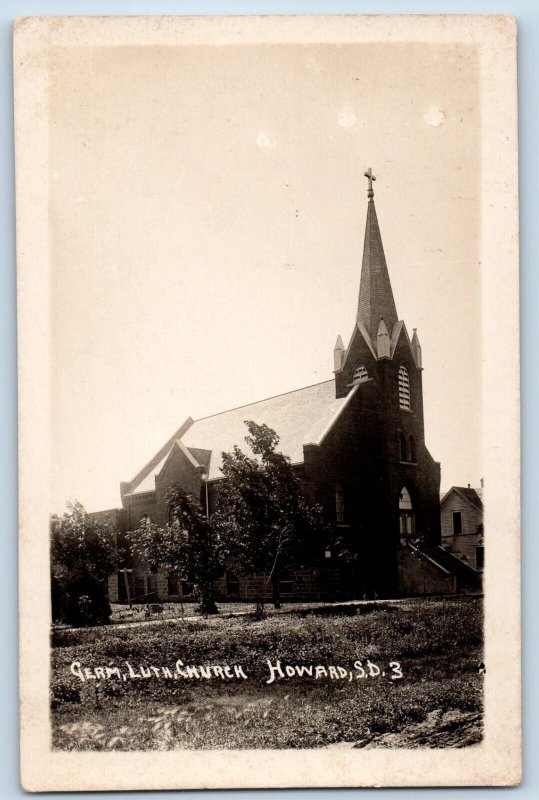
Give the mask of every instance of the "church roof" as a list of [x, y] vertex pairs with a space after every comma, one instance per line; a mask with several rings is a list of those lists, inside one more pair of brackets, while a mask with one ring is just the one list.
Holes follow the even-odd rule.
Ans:
[[368, 203], [360, 286], [357, 320], [365, 326], [373, 342], [376, 340], [380, 318], [383, 318], [388, 331], [392, 330], [398, 318], [385, 257], [374, 201], [371, 197]]
[[[200, 419], [193, 422], [182, 435], [181, 442], [197, 462], [208, 470], [208, 479], [213, 480], [222, 477], [220, 470], [222, 452], [231, 451], [235, 445], [250, 452], [244, 440], [248, 433], [244, 420], [252, 420], [259, 424], [265, 424], [274, 429], [280, 438], [277, 450], [289, 457], [292, 463], [303, 463], [303, 444], [320, 444], [360, 386], [355, 386], [346, 397], [335, 398], [335, 380], [326, 381]], [[177, 440], [173, 440], [158, 463], [154, 457], [130, 485], [130, 492], [152, 491], [155, 487], [155, 478], [161, 471]]]
[[[359, 389], [359, 383], [342, 397], [336, 398], [335, 379], [316, 384], [194, 421], [190, 417], [162, 447], [130, 483], [122, 485], [122, 494], [154, 491], [156, 478], [162, 472], [175, 448], [181, 450], [194, 467], [200, 467], [211, 481], [221, 478], [222, 453], [231, 451], [235, 445], [248, 449], [244, 439], [248, 435], [245, 420], [267, 425], [279, 435], [278, 451], [289, 457], [292, 463], [302, 463], [304, 458], [303, 447], [307, 444], [320, 444], [343, 410]], [[372, 182], [376, 179], [370, 168], [365, 174], [369, 181], [367, 216], [356, 326], [376, 359], [379, 354], [377, 336], [380, 328], [386, 339], [390, 336], [385, 357], [392, 357], [402, 331], [408, 336], [403, 322], [398, 321], [373, 198]], [[335, 351], [343, 351], [336, 357], [337, 371], [342, 371], [348, 354], [339, 336]], [[382, 317], [385, 324], [379, 325]]]

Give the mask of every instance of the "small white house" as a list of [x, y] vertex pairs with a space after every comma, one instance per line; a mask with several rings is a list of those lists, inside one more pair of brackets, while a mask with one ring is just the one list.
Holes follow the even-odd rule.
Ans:
[[482, 488], [475, 489], [469, 485], [466, 487], [452, 486], [441, 499], [441, 533], [442, 547], [447, 551], [477, 572], [482, 572], [484, 565], [484, 540], [483, 517]]

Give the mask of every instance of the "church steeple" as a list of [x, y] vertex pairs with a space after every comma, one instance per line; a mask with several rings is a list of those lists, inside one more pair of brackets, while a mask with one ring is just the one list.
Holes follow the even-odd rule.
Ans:
[[370, 168], [364, 174], [368, 179], [368, 205], [362, 266], [357, 317], [357, 321], [363, 323], [369, 334], [372, 342], [376, 344], [380, 320], [382, 317], [390, 337], [394, 325], [398, 320], [396, 308], [393, 296], [374, 203], [373, 181], [376, 180]]

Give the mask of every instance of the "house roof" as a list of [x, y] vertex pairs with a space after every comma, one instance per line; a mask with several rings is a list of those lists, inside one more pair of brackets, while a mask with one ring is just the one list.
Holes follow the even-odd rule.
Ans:
[[483, 506], [482, 501], [476, 489], [469, 487], [452, 486], [441, 499], [441, 504], [448, 498], [451, 493], [455, 492], [461, 495], [469, 502], [478, 508], [482, 510]]
[[[335, 380], [326, 381], [210, 416], [195, 421], [182, 433], [181, 442], [197, 462], [206, 468], [209, 481], [222, 477], [220, 470], [222, 462], [221, 454], [232, 450], [235, 444], [243, 450], [248, 432], [244, 422], [248, 420], [267, 425], [279, 435], [278, 451], [289, 457], [292, 463], [303, 463], [303, 444], [320, 444], [343, 410], [362, 385], [354, 386], [346, 397], [335, 398]], [[155, 478], [161, 471], [172, 448], [178, 443], [175, 439], [157, 462], [155, 456], [130, 484], [130, 492], [152, 491], [155, 486]]]

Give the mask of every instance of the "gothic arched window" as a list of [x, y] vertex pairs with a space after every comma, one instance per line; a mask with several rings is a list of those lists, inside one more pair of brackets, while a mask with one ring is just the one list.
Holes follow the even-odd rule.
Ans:
[[408, 461], [407, 452], [407, 443], [405, 435], [401, 432], [399, 432], [399, 461]]
[[414, 435], [410, 435], [409, 440], [409, 449], [410, 461], [414, 463], [417, 463], [416, 442]]
[[402, 409], [410, 409], [411, 405], [410, 400], [410, 381], [407, 367], [402, 363], [399, 368], [398, 375], [399, 404]]
[[406, 487], [403, 487], [399, 496], [399, 529], [401, 545], [407, 545], [413, 537], [415, 533], [415, 520], [412, 501], [409, 492]]
[[360, 364], [355, 366], [353, 370], [351, 378], [351, 382], [355, 384], [363, 382], [369, 379], [368, 371], [364, 365]]

